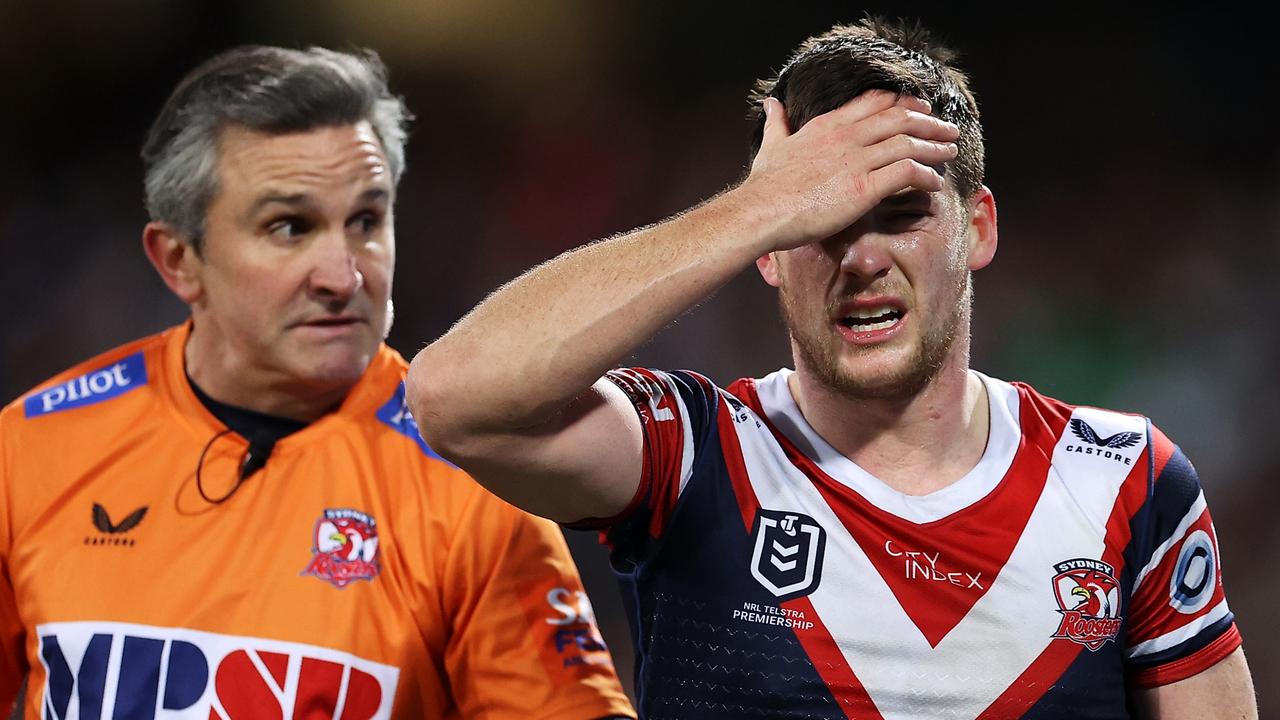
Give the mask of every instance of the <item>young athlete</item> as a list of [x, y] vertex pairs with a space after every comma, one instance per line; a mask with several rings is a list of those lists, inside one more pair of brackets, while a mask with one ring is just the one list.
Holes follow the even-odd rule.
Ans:
[[[976, 102], [948, 54], [921, 31], [866, 21], [807, 40], [777, 77], [760, 85], [756, 156], [742, 184], [668, 221], [568, 252], [501, 288], [415, 359], [409, 374], [408, 398], [428, 442], [495, 492], [532, 512], [603, 531], [628, 601], [636, 640], [639, 713], [646, 718], [1256, 718], [1250, 679], [1222, 586], [1217, 544], [1195, 471], [1180, 450], [1144, 417], [1069, 405], [969, 368], [971, 273], [990, 264], [997, 246], [996, 202], [983, 183], [983, 143]], [[752, 264], [779, 293], [796, 367], [720, 387], [697, 373], [612, 368], [662, 327]]]
[[184, 77], [157, 118], [143, 151], [150, 222], [142, 234], [145, 252], [165, 282], [192, 311], [182, 326], [117, 348], [51, 379], [0, 412], [0, 707], [7, 708], [27, 676], [26, 718], [131, 718], [591, 718], [632, 716], [558, 527], [499, 501], [424, 445], [404, 401], [405, 360], [381, 342], [389, 330], [394, 259], [393, 204], [404, 161], [406, 109], [388, 90], [376, 56], [250, 46], [220, 54]]

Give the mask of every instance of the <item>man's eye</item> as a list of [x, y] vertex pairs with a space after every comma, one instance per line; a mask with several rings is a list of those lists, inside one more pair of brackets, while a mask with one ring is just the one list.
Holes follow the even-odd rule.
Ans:
[[351, 219], [348, 224], [362, 234], [367, 234], [377, 229], [382, 224], [382, 215], [371, 212], [366, 212], [359, 214]]
[[284, 218], [272, 222], [266, 226], [268, 234], [281, 239], [292, 239], [307, 233], [311, 228], [310, 224], [299, 218]]

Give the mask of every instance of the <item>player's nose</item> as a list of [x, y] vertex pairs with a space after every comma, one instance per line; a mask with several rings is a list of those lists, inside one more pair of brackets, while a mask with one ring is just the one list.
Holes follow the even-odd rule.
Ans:
[[864, 285], [888, 274], [893, 264], [892, 255], [885, 239], [873, 233], [864, 233], [859, 235], [844, 238], [845, 242], [840, 248], [841, 253], [839, 259], [841, 272], [853, 276]]

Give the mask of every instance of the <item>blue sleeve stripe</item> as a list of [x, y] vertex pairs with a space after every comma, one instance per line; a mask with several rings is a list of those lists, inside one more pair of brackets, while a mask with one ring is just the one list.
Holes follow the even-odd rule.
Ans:
[[452, 467], [456, 467], [433, 450], [421, 435], [418, 427], [408, 408], [405, 396], [405, 384], [401, 382], [392, 396], [376, 413], [376, 417], [397, 432], [414, 441], [426, 456], [444, 462]]
[[690, 430], [695, 440], [704, 438], [709, 427], [713, 426], [719, 398], [714, 385], [700, 375], [687, 371], [675, 371], [664, 374], [672, 380], [688, 413]]
[[1209, 625], [1188, 640], [1161, 651], [1145, 655], [1138, 656], [1129, 661], [1129, 669], [1134, 670], [1141, 670], [1166, 664], [1189, 656], [1209, 645], [1230, 629], [1234, 622], [1234, 614], [1228, 611], [1224, 617]]
[[1153, 539], [1157, 544], [1167, 541], [1201, 495], [1201, 488], [1198, 476], [1187, 457], [1178, 447], [1174, 452], [1155, 481], [1152, 502], [1155, 523]]

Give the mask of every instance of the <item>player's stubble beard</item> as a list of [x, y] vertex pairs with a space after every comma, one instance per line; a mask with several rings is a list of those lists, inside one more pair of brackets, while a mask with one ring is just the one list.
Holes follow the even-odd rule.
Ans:
[[[787, 291], [788, 283], [783, 283], [779, 290], [781, 312], [799, 359], [819, 383], [837, 394], [853, 400], [899, 400], [914, 397], [926, 388], [945, 364], [957, 339], [962, 322], [967, 323], [972, 305], [972, 274], [966, 268], [955, 273], [956, 282], [951, 289], [953, 300], [944, 304], [935, 321], [925, 328], [920, 341], [908, 359], [894, 371], [875, 378], [862, 379], [845, 372], [842, 367], [841, 356], [848, 345], [827, 326], [838, 305], [847, 298], [838, 298], [815, 319], [810, 312], [808, 322], [798, 299]], [[877, 352], [876, 347], [854, 349], [855, 359], [858, 354]]]

